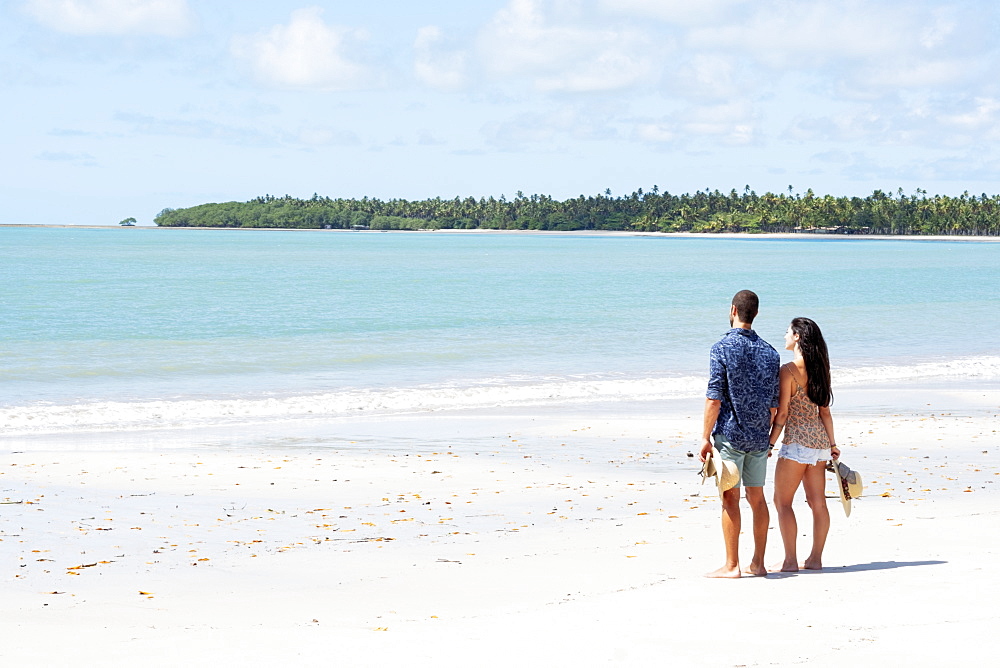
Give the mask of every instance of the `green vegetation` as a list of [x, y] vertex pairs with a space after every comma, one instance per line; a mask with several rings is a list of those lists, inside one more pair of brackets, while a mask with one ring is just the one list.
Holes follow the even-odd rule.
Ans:
[[878, 189], [866, 197], [816, 196], [811, 189], [801, 195], [788, 188], [788, 193], [758, 195], [747, 186], [743, 193], [708, 191], [678, 195], [662, 192], [655, 186], [647, 193], [641, 189], [627, 196], [612, 197], [610, 190], [601, 195], [557, 201], [546, 195], [525, 196], [520, 191], [513, 200], [489, 198], [430, 199], [421, 201], [364, 199], [333, 199], [316, 195], [310, 199], [264, 196], [245, 203], [234, 202], [205, 204], [184, 209], [163, 209], [154, 220], [157, 225], [179, 227], [305, 228], [396, 230], [444, 229], [549, 230], [608, 230], [662, 232], [832, 232], [862, 234], [971, 235], [1000, 235], [1000, 195], [928, 196], [925, 190], [907, 196], [900, 188], [894, 196]]
[[119, 224], [121, 226], [136, 226], [137, 220], [133, 217], [129, 217], [120, 221]]

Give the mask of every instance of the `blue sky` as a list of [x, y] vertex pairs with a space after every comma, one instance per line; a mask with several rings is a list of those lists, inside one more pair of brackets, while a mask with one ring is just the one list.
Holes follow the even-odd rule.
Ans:
[[686, 192], [707, 188], [829, 193], [862, 196], [876, 189], [949, 194], [1000, 192], [1000, 12], [995, 2], [699, 0], [470, 0], [333, 2], [198, 0], [6, 0], [0, 4], [0, 91], [4, 177], [0, 182], [0, 223], [113, 224], [130, 215], [148, 224], [159, 210], [266, 195], [405, 198], [544, 193], [560, 199], [603, 192], [626, 195], [638, 188]]

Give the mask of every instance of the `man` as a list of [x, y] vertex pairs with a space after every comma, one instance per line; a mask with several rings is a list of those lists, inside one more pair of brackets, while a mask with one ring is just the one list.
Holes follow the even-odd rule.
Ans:
[[754, 555], [745, 573], [763, 577], [767, 572], [763, 564], [769, 520], [769, 513], [763, 491], [767, 460], [770, 455], [769, 440], [770, 427], [778, 402], [780, 357], [776, 350], [753, 331], [752, 324], [758, 312], [759, 297], [747, 289], [734, 295], [730, 310], [730, 330], [710, 350], [710, 375], [704, 414], [704, 427], [700, 458], [704, 462], [714, 446], [718, 449], [721, 458], [733, 462], [740, 471], [740, 483], [723, 493], [722, 525], [726, 552], [726, 561], [724, 566], [710, 573], [706, 577], [741, 578], [738, 556], [738, 545], [741, 528], [740, 487], [746, 488], [746, 498], [752, 510], [753, 520]]

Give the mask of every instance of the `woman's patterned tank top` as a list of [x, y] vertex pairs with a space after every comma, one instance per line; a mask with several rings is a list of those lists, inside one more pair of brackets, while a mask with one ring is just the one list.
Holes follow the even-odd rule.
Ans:
[[828, 435], [819, 417], [819, 408], [809, 397], [805, 388], [799, 383], [797, 370], [792, 368], [793, 379], [796, 385], [796, 389], [789, 402], [789, 410], [786, 422], [783, 443], [796, 443], [807, 448], [822, 449], [831, 447]]

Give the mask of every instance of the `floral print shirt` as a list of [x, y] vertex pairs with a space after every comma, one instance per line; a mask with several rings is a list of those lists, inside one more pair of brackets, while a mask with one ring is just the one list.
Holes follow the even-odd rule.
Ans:
[[768, 450], [771, 421], [771, 408], [778, 407], [780, 357], [777, 351], [752, 330], [733, 328], [728, 331], [723, 338], [712, 346], [710, 353], [710, 376], [706, 397], [721, 402], [719, 416], [712, 435], [722, 434], [735, 449], [747, 452]]

